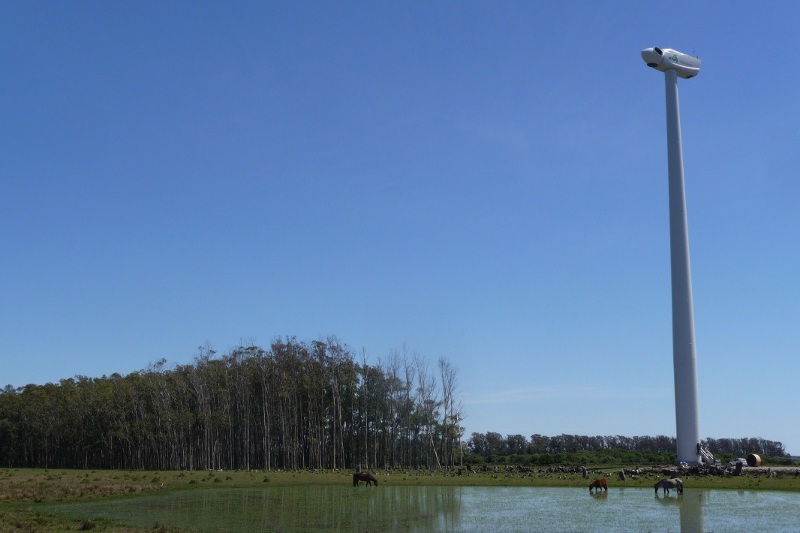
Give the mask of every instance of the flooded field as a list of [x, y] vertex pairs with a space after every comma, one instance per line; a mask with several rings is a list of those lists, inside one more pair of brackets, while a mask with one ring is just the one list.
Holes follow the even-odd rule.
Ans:
[[585, 489], [571, 488], [485, 487], [391, 487], [301, 486], [258, 489], [206, 489], [177, 491], [163, 495], [99, 502], [50, 505], [45, 508], [73, 519], [107, 518], [121, 523], [148, 527], [157, 524], [199, 532], [336, 530], [359, 531], [609, 531], [719, 532], [724, 531], [797, 531], [800, 523], [800, 494], [793, 492], [765, 491], [739, 491], [687, 489], [684, 494], [654, 495], [653, 489], [613, 488], [606, 493], [591, 494]]

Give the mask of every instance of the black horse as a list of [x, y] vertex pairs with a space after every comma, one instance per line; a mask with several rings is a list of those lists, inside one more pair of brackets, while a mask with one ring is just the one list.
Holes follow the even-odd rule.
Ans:
[[368, 472], [357, 472], [353, 474], [353, 487], [358, 486], [359, 482], [362, 481], [366, 482], [366, 485], [374, 484], [376, 487], [378, 484], [378, 480]]

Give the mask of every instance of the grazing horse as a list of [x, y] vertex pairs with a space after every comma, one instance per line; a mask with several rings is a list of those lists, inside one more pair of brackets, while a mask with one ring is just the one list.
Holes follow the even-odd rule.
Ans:
[[683, 493], [683, 484], [681, 479], [677, 478], [672, 478], [670, 479], [664, 479], [658, 482], [654, 485], [655, 493], [656, 494], [658, 493], [658, 489], [661, 488], [664, 494], [668, 494], [670, 489], [677, 489], [678, 493], [681, 494]]
[[598, 478], [591, 482], [589, 486], [589, 492], [592, 493], [592, 489], [596, 487], [598, 493], [601, 489], [607, 492], [608, 488], [607, 481], [605, 478]]
[[359, 482], [362, 481], [366, 482], [366, 485], [374, 484], [376, 487], [378, 484], [378, 480], [368, 472], [357, 472], [353, 474], [353, 487], [358, 486]]

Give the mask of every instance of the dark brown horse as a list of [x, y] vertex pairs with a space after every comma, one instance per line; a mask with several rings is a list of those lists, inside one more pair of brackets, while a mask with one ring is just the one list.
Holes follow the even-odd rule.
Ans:
[[353, 474], [353, 487], [358, 486], [359, 482], [362, 481], [366, 482], [366, 485], [374, 484], [376, 487], [378, 484], [378, 480], [368, 472], [357, 472]]
[[608, 488], [607, 481], [605, 478], [599, 478], [591, 482], [589, 486], [589, 492], [591, 493], [593, 488], [596, 488], [598, 493], [601, 489], [607, 492]]

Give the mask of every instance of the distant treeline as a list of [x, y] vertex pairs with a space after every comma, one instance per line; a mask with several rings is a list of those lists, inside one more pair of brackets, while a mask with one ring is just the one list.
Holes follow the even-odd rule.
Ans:
[[116, 374], [99, 378], [77, 377], [43, 385], [9, 386], [0, 391], [0, 467], [101, 468], [138, 469], [258, 469], [423, 467], [428, 468], [455, 466], [460, 435], [459, 413], [452, 399], [456, 397], [456, 371], [446, 359], [441, 358], [433, 372], [420, 357], [395, 354], [378, 367], [358, 362], [351, 349], [334, 338], [308, 343], [291, 338], [273, 342], [268, 349], [244, 345], [219, 358], [210, 348], [201, 348], [193, 363], [168, 369], [164, 359], [144, 370], [124, 376]]
[[[481, 433], [473, 433], [467, 442], [467, 451], [476, 459], [492, 462], [501, 457], [524, 457], [526, 461], [547, 464], [563, 462], [610, 462], [627, 458], [633, 461], [640, 460], [653, 460], [674, 457], [677, 446], [675, 437], [659, 436], [636, 436], [632, 437], [618, 436], [587, 436], [563, 434], [551, 437], [537, 434], [527, 438], [520, 434], [503, 436], [498, 433], [490, 432], [485, 434]], [[731, 456], [742, 457], [750, 453], [756, 453], [763, 457], [782, 458], [789, 458], [782, 443], [760, 438], [729, 438], [717, 439], [707, 438], [700, 443], [716, 456], [727, 457]]]

